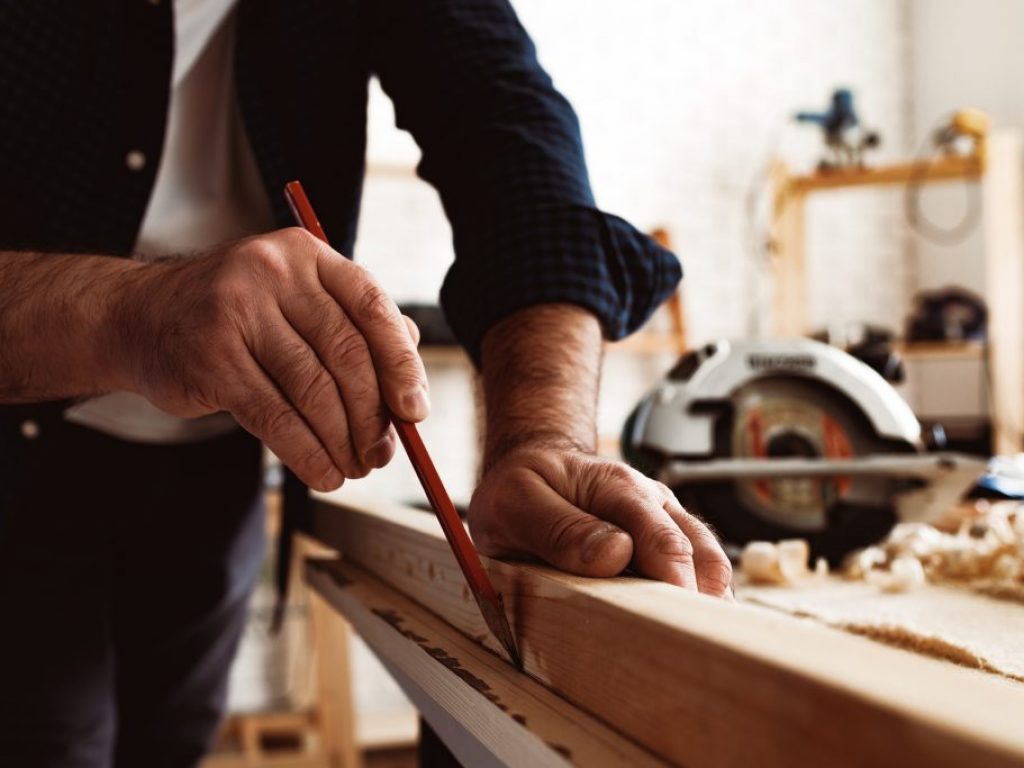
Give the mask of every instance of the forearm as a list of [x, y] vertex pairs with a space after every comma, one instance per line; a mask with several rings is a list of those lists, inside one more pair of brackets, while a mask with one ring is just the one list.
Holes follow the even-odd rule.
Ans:
[[0, 252], [0, 403], [41, 401], [94, 393], [117, 388], [119, 383], [118, 367], [113, 364], [115, 342], [112, 330], [118, 294], [134, 273], [146, 268], [142, 264], [125, 259], [101, 256]]
[[484, 472], [518, 447], [546, 447], [593, 452], [596, 447], [596, 405], [602, 353], [602, 333], [596, 317], [585, 309], [570, 304], [545, 304], [524, 309], [500, 321], [484, 335], [481, 350], [481, 364], [486, 416], [486, 430], [484, 450]]

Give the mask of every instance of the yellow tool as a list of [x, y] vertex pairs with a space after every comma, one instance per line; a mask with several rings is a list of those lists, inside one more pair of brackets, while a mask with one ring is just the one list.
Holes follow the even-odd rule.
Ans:
[[936, 146], [940, 151], [949, 154], [961, 153], [962, 140], [969, 142], [968, 154], [977, 157], [984, 170], [986, 142], [991, 123], [989, 115], [980, 109], [969, 107], [955, 111], [950, 117], [948, 122], [935, 131], [933, 138]]

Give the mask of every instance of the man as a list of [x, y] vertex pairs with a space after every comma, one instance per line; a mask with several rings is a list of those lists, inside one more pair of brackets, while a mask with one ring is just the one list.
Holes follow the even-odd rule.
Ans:
[[[442, 290], [442, 303], [457, 335], [481, 370], [488, 413], [484, 471], [469, 511], [474, 538], [487, 555], [536, 557], [583, 575], [610, 576], [626, 569], [716, 596], [728, 592], [730, 567], [712, 535], [662, 487], [619, 464], [595, 458], [594, 414], [602, 337], [618, 338], [638, 327], [680, 279], [676, 259], [623, 221], [594, 209], [574, 114], [536, 62], [533, 47], [506, 0], [361, 0], [296, 3], [279, 0], [8, 1], [0, 3], [0, 195], [0, 606], [0, 765], [121, 766], [192, 765], [210, 743], [223, 705], [225, 679], [263, 551], [258, 437], [310, 487], [326, 491], [388, 463], [396, 448], [386, 411], [415, 422], [429, 415], [427, 388], [414, 330], [367, 272], [340, 255], [352, 251], [363, 167], [367, 80], [375, 72], [424, 152], [420, 173], [437, 188], [453, 226], [456, 258]], [[301, 178], [340, 253], [293, 227], [280, 190], [288, 179]]]

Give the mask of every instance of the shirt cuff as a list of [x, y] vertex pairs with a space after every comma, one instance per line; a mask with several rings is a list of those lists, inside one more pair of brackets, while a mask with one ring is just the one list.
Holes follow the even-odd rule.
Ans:
[[502, 218], [494, 236], [477, 238], [456, 236], [456, 259], [441, 288], [441, 303], [452, 330], [478, 367], [482, 335], [499, 320], [525, 307], [543, 303], [572, 303], [592, 311], [600, 321], [606, 339], [618, 340], [638, 329], [677, 287], [683, 273], [677, 257], [622, 219], [588, 206], [560, 205]]

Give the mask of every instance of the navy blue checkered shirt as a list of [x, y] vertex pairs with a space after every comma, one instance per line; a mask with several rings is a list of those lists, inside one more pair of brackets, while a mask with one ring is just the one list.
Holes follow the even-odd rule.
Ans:
[[[623, 220], [596, 209], [589, 185], [576, 115], [537, 61], [534, 47], [507, 0], [240, 0], [236, 34], [236, 81], [242, 116], [279, 226], [292, 224], [280, 192], [287, 179], [301, 178], [338, 250], [352, 253], [364, 167], [367, 82], [375, 73], [394, 102], [399, 126], [409, 130], [423, 150], [419, 173], [438, 189], [454, 233], [455, 261], [442, 286], [441, 301], [455, 334], [475, 360], [483, 333], [499, 319], [521, 308], [543, 302], [570, 302], [589, 309], [600, 319], [607, 337], [617, 339], [636, 329], [676, 286], [681, 274], [677, 259]], [[0, 0], [0, 160], [4, 181], [0, 194], [0, 249], [129, 254], [136, 239], [159, 163], [131, 171], [123, 161], [130, 150], [158, 157], [163, 143], [173, 51], [172, 3], [110, 0]]]

